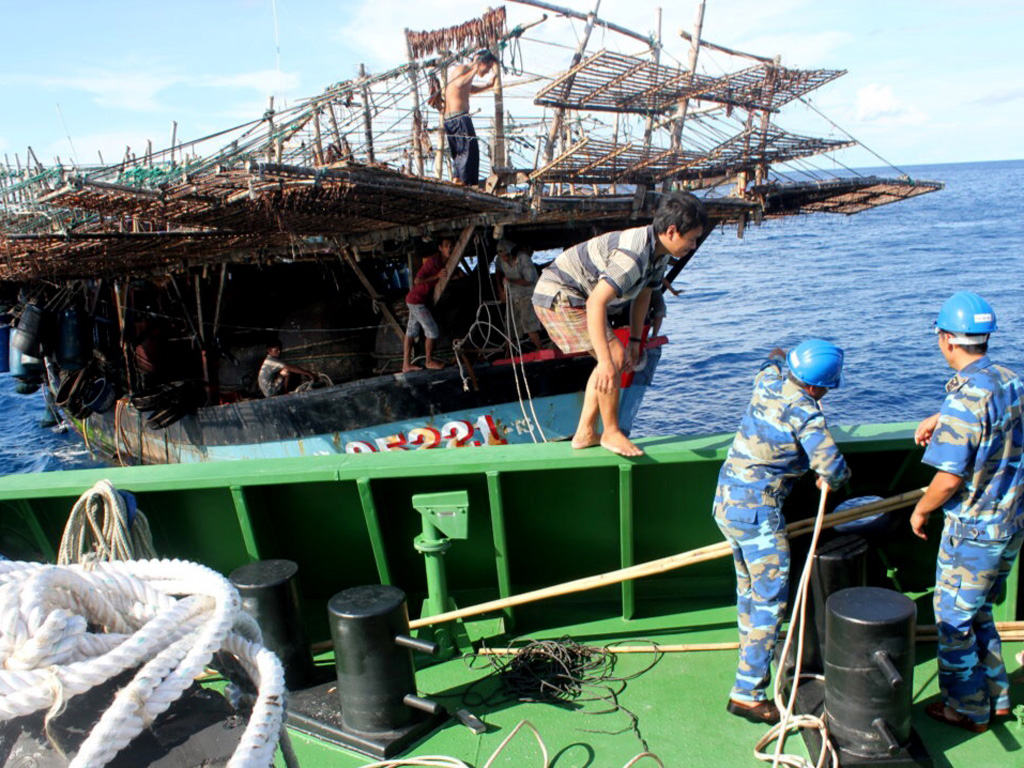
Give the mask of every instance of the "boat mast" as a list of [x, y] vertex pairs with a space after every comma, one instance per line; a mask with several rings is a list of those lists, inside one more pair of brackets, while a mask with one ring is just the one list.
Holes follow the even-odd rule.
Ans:
[[[705, 6], [705, 0], [701, 0], [697, 10], [691, 42], [688, 63], [688, 67], [690, 71], [690, 80], [687, 85], [691, 85], [695, 74], [701, 40], [700, 42]], [[683, 98], [678, 105], [672, 132], [671, 147], [675, 149], [680, 149], [682, 132], [688, 109], [689, 98]]]
[[[549, 163], [553, 160], [555, 144], [562, 129], [565, 107], [557, 107], [555, 111], [545, 148], [545, 163]], [[579, 64], [594, 26], [597, 21], [597, 13], [599, 9], [601, 0], [596, 0], [594, 10], [586, 16], [587, 22], [583, 35], [568, 68], [570, 70]], [[572, 86], [575, 77], [570, 76], [565, 83], [565, 92], [568, 93]], [[530, 2], [530, 4], [541, 6], [547, 6], [547, 4]], [[559, 13], [563, 11], [552, 6], [549, 8]], [[572, 15], [579, 16], [573, 11]], [[515, 0], [519, 3], [524, 0]]]

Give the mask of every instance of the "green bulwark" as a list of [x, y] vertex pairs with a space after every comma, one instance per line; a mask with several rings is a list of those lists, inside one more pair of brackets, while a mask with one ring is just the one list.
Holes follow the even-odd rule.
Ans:
[[[406, 590], [411, 618], [421, 617], [427, 596], [427, 564], [413, 542], [424, 533], [424, 518], [412, 499], [467, 498], [465, 539], [452, 536], [440, 564], [450, 603], [463, 607], [626, 567], [722, 541], [710, 513], [718, 472], [733, 436], [724, 434], [689, 438], [655, 438], [638, 441], [647, 454], [631, 461], [597, 448], [578, 451], [563, 443], [88, 470], [0, 477], [0, 553], [15, 559], [53, 560], [69, 510], [80, 495], [101, 478], [135, 494], [153, 529], [155, 547], [162, 557], [197, 560], [225, 574], [254, 559], [283, 558], [297, 562], [304, 615], [311, 642], [328, 640], [325, 604], [338, 591], [363, 584], [388, 583]], [[735, 650], [667, 654], [650, 670], [629, 682], [618, 701], [637, 717], [639, 736], [622, 710], [598, 715], [604, 705], [482, 704], [474, 709], [492, 728], [482, 736], [451, 724], [413, 749], [413, 754], [452, 754], [479, 768], [521, 719], [528, 719], [541, 730], [551, 758], [560, 751], [582, 751], [555, 764], [619, 768], [642, 750], [642, 739], [667, 765], [757, 766], [750, 749], [763, 730], [724, 712], [735, 661]], [[732, 559], [724, 557], [651, 577], [524, 605], [466, 620], [457, 632], [461, 639], [501, 647], [516, 637], [555, 639], [569, 634], [581, 643], [716, 643], [736, 640]], [[925, 486], [932, 474], [912, 440], [913, 424], [894, 424], [833, 430], [854, 472], [849, 488], [831, 495], [829, 509], [851, 496], [888, 496]], [[971, 740], [924, 717], [922, 709], [936, 695], [934, 644], [918, 644], [914, 721], [938, 766], [1008, 765], [1005, 742], [1024, 743], [1023, 732], [1005, 724]], [[882, 570], [918, 603], [918, 624], [932, 624], [930, 603], [938, 530], [924, 543], [910, 534], [907, 508], [881, 548]], [[473, 685], [487, 696], [489, 667], [457, 658], [419, 670], [418, 687], [453, 710], [467, 706], [464, 694]], [[360, 766], [370, 761], [297, 734], [294, 742], [303, 766]], [[785, 505], [788, 522], [814, 516], [819, 496], [811, 477], [803, 478]], [[531, 735], [520, 733], [495, 765], [541, 766], [538, 744]], [[1018, 573], [997, 609], [997, 620], [1013, 620], [1018, 613]], [[653, 661], [648, 654], [621, 656], [617, 675], [642, 670]], [[794, 539], [794, 570], [802, 565], [807, 537]], [[1007, 642], [1004, 653], [1012, 672], [1016, 645]], [[801, 739], [793, 737], [786, 749], [803, 753]]]

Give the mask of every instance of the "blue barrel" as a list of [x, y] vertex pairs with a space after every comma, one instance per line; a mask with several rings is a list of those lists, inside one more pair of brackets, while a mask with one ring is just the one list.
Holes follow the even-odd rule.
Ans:
[[11, 337], [11, 347], [24, 353], [33, 354], [38, 354], [44, 320], [44, 310], [33, 304], [27, 304], [24, 308], [15, 330]]
[[0, 373], [5, 373], [10, 370], [9, 357], [10, 329], [8, 325], [0, 325]]
[[63, 370], [72, 371], [79, 370], [85, 366], [91, 353], [91, 333], [87, 333], [88, 318], [83, 311], [68, 306], [61, 314], [58, 323], [58, 340], [56, 352], [57, 362]]

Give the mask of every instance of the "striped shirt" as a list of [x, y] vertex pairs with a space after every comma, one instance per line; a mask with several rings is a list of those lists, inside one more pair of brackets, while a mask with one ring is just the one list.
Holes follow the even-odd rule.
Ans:
[[608, 282], [614, 290], [616, 298], [612, 304], [622, 304], [631, 300], [644, 288], [661, 286], [669, 257], [668, 253], [654, 256], [658, 240], [651, 225], [603, 234], [566, 250], [553, 261], [542, 273], [533, 294], [533, 304], [550, 309], [559, 295], [572, 307], [584, 307], [589, 296], [601, 280]]

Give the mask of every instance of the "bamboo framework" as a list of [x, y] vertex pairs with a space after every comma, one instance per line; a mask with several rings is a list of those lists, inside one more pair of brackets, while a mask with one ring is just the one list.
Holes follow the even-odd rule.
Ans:
[[[579, 236], [578, 222], [588, 221], [589, 232], [627, 225], [651, 214], [656, 203], [655, 184], [707, 191], [705, 201], [715, 224], [817, 211], [849, 214], [942, 188], [939, 183], [862, 177], [790, 182], [774, 167], [855, 145], [855, 141], [791, 135], [770, 120], [784, 105], [846, 73], [842, 70], [784, 68], [778, 61], [719, 49], [744, 58], [740, 70], [714, 77], [679, 68], [659, 64], [659, 39], [634, 38], [653, 46], [653, 58], [601, 50], [586, 57], [586, 33], [562, 72], [540, 77], [528, 92], [515, 90], [532, 81], [503, 78], [493, 104], [492, 142], [478, 117], [484, 191], [455, 184], [445, 161], [442, 115], [428, 111], [419, 91], [468, 51], [485, 43], [500, 56], [522, 45], [525, 25], [506, 31], [505, 9], [499, 8], [459, 25], [407, 34], [408, 62], [381, 73], [360, 72], [286, 108], [276, 110], [272, 100], [262, 117], [190, 142], [179, 143], [176, 123], [170, 147], [137, 155], [127, 147], [123, 161], [94, 167], [43, 166], [30, 148], [23, 164], [0, 166], [0, 280], [52, 279], [182, 270], [211, 263], [321, 254], [333, 243], [361, 247], [479, 226], [500, 226], [514, 233], [537, 233], [534, 247], [565, 247], [559, 238]], [[555, 109], [553, 116], [511, 116], [504, 99], [518, 93], [521, 101]], [[684, 132], [679, 110], [692, 99], [718, 106], [686, 114]], [[643, 139], [629, 137], [639, 117], [645, 118]], [[597, 24], [623, 32], [589, 14], [587, 30]], [[530, 0], [528, 4], [555, 11], [555, 6]], [[601, 120], [608, 113], [615, 113], [614, 127]], [[474, 96], [473, 107], [479, 109], [484, 97]], [[733, 109], [747, 113], [730, 120]]]
[[534, 103], [539, 105], [597, 111], [649, 114], [673, 110], [682, 100], [695, 99], [744, 109], [777, 112], [782, 106], [845, 74], [845, 70], [795, 70], [772, 64], [759, 64], [718, 78], [692, 73], [686, 69], [669, 67], [641, 57], [602, 50], [587, 58], [539, 91]]

